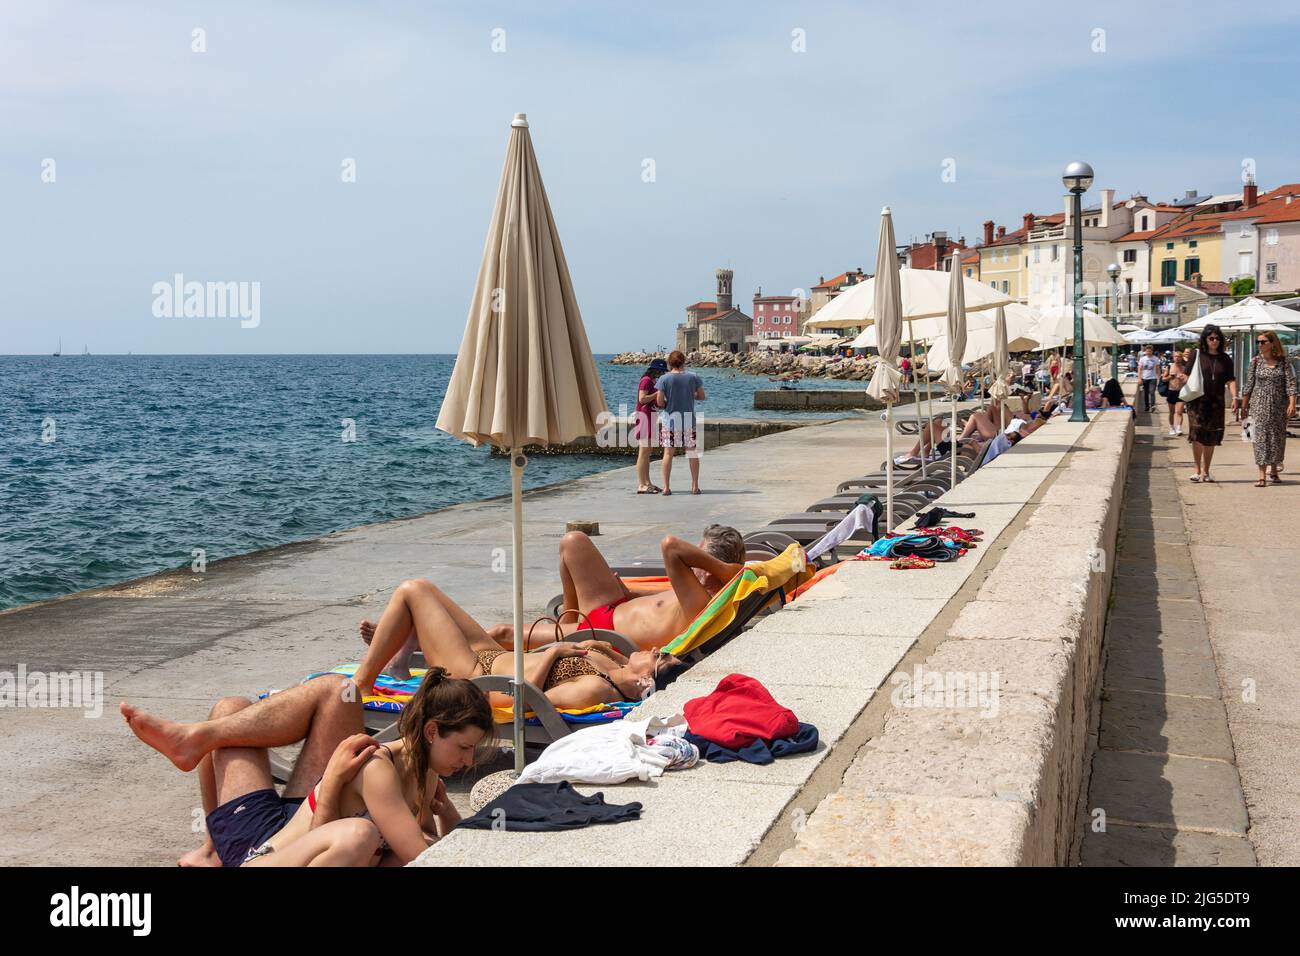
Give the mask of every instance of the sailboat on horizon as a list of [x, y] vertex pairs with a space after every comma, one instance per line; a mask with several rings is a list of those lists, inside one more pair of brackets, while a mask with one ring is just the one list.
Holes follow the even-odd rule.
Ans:
[[58, 341], [58, 345], [56, 351], [53, 353], [53, 357], [61, 357], [62, 352], [61, 345], [61, 336]]

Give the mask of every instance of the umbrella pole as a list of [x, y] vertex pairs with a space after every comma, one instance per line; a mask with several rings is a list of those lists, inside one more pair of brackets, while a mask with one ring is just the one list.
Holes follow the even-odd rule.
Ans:
[[513, 565], [514, 680], [512, 686], [513, 736], [515, 752], [515, 776], [522, 774], [525, 764], [524, 723], [525, 719], [523, 654], [524, 650], [523, 605], [523, 541], [522, 476], [528, 460], [517, 447], [511, 449], [511, 479], [512, 501]]
[[[892, 441], [893, 427], [892, 412], [893, 402], [886, 402], [886, 448], [887, 454], [886, 465], [887, 487], [887, 511], [886, 531], [892, 531], [894, 524], [894, 458], [892, 448]], [[922, 452], [924, 457], [924, 448]]]
[[[926, 475], [926, 460], [928, 456], [926, 448], [926, 435], [922, 430], [919, 392], [916, 390], [919, 383], [919, 375], [917, 367], [915, 340], [912, 334], [912, 325], [909, 319], [908, 325], [909, 333], [910, 358], [912, 374], [912, 384], [921, 464], [920, 468], [923, 479]], [[892, 528], [892, 496], [890, 518]], [[929, 374], [927, 352], [927, 383]]]
[[958, 446], [956, 425], [957, 421], [957, 407], [956, 394], [954, 398], [951, 411], [950, 442], [951, 474], [950, 488], [955, 488], [957, 483], [957, 450]]

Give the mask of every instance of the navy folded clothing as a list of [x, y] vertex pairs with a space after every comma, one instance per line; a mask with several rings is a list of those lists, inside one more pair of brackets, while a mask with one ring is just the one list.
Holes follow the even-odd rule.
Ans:
[[727, 748], [689, 732], [684, 737], [699, 748], [702, 757], [708, 761], [722, 763], [740, 760], [761, 765], [770, 764], [777, 758], [815, 750], [819, 737], [817, 728], [811, 724], [799, 723], [797, 732], [792, 737], [775, 739], [769, 743], [761, 738], [745, 747], [735, 750]]
[[586, 797], [574, 790], [568, 781], [556, 783], [535, 783], [515, 784], [473, 816], [462, 820], [456, 828], [493, 829], [511, 831], [551, 831], [581, 828], [598, 823], [616, 823], [639, 818], [643, 805], [637, 802], [621, 805], [605, 804], [603, 792]]

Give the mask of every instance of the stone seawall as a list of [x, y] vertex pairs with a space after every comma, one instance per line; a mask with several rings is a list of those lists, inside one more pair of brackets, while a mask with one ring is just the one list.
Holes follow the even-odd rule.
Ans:
[[1131, 415], [1097, 414], [1082, 441], [1040, 491], [1037, 503], [979, 588], [920, 664], [921, 674], [995, 677], [996, 705], [979, 709], [948, 705], [891, 708], [882, 732], [868, 742], [844, 775], [841, 787], [820, 802], [794, 844], [780, 856], [781, 865], [1067, 865], [1082, 838], [1080, 804], [1097, 704], [1101, 649], [1133, 430]]
[[885, 406], [862, 390], [844, 388], [820, 389], [795, 388], [786, 389], [756, 390], [754, 394], [754, 409], [759, 410], [809, 410], [880, 409]]
[[[809, 425], [824, 424], [833, 419], [776, 421], [735, 419], [708, 420], [702, 417], [697, 424], [697, 438], [701, 449], [709, 449], [800, 428]], [[529, 446], [525, 448], [526, 455], [594, 455], [635, 457], [637, 446], [628, 437], [630, 431], [629, 420], [623, 419], [602, 430], [598, 436], [581, 438], [569, 443], [545, 447]], [[810, 406], [768, 406], [774, 408], [791, 408], [833, 409], [862, 406], [834, 405]]]

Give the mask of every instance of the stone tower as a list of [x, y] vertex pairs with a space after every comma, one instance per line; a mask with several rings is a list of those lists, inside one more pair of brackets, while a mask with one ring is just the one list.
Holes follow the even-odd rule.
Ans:
[[718, 313], [726, 312], [732, 308], [732, 293], [733, 271], [729, 269], [720, 269], [716, 271], [717, 285], [717, 291], [716, 296]]

